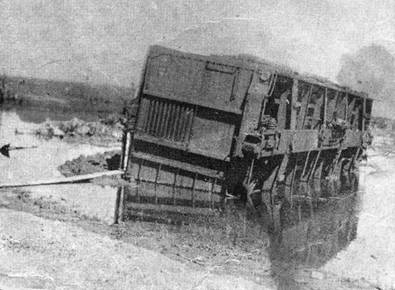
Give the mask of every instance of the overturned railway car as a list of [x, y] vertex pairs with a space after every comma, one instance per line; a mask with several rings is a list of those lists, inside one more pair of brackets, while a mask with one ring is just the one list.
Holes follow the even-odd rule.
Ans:
[[124, 201], [126, 211], [141, 208], [154, 209], [156, 204], [160, 204], [162, 209], [180, 211], [192, 209], [204, 210], [222, 207], [225, 199], [238, 197], [255, 207], [261, 202], [268, 207], [285, 200], [291, 203], [303, 184], [333, 176], [338, 179], [354, 170], [370, 139], [369, 126], [373, 100], [366, 95], [319, 78], [301, 75], [290, 70], [258, 60], [227, 56], [205, 56], [181, 52], [159, 46], [152, 46], [147, 55], [137, 99], [137, 110], [130, 117], [124, 140], [122, 165], [125, 170], [125, 177], [134, 182], [136, 186], [125, 191]]

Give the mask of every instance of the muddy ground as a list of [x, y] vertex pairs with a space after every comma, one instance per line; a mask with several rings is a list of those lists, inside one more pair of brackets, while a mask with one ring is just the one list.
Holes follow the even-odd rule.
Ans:
[[270, 236], [258, 225], [259, 221], [248, 220], [246, 225], [244, 217], [238, 208], [224, 216], [220, 215], [196, 223], [175, 225], [135, 220], [116, 225], [110, 225], [77, 209], [68, 202], [68, 198], [36, 197], [25, 190], [15, 190], [10, 192], [2, 192], [0, 205], [1, 251], [2, 259], [9, 261], [0, 268], [0, 286], [19, 285], [28, 288], [38, 284], [42, 289], [129, 289], [133, 284], [133, 289], [378, 289], [373, 282], [339, 276], [328, 271], [300, 267], [296, 276], [298, 288], [286, 287], [277, 288], [287, 273], [289, 265], [273, 264], [270, 251]]
[[2, 262], [0, 269], [0, 289], [152, 289], [259, 289], [260, 287], [252, 282], [242, 278], [227, 276], [220, 276], [212, 273], [211, 269], [201, 269], [170, 259], [159, 253], [142, 248], [130, 242], [125, 242], [117, 238], [118, 228], [105, 229], [100, 224], [95, 225], [93, 221], [86, 223], [80, 220], [64, 220], [64, 214], [61, 220], [53, 219], [48, 214], [43, 218], [33, 214], [18, 211], [0, 208], [0, 223], [2, 230], [0, 238], [0, 258]]
[[120, 162], [121, 158], [121, 150], [116, 150], [114, 151], [108, 151], [104, 153], [100, 153], [93, 155], [81, 155], [77, 158], [67, 161], [63, 164], [58, 167], [58, 170], [65, 176], [70, 176], [100, 172], [108, 170], [114, 170], [119, 169]]
[[[27, 191], [20, 191], [2, 192], [0, 204], [0, 226], [1, 230], [0, 259], [7, 262], [0, 265], [0, 289], [14, 289], [11, 287], [49, 289], [277, 289], [276, 274], [273, 270], [269, 255], [270, 244], [268, 235], [252, 225], [248, 225], [250, 231], [243, 235], [243, 223], [239, 214], [230, 222], [226, 222], [226, 229], [212, 225], [178, 225], [160, 224], [138, 221], [128, 222], [118, 225], [106, 225], [100, 220], [87, 217], [82, 213], [72, 209], [68, 204], [46, 198], [32, 199]], [[310, 269], [304, 269], [298, 278], [302, 289], [376, 289], [371, 284], [340, 277]], [[217, 217], [217, 223], [224, 222], [221, 217]]]

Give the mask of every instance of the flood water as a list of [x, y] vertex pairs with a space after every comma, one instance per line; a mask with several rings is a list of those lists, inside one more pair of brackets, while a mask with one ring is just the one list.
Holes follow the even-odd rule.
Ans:
[[[49, 118], [53, 119], [58, 116], [57, 120], [66, 120], [82, 116], [76, 116], [70, 113], [54, 114], [56, 113], [45, 111], [21, 111], [11, 110], [1, 112], [0, 119], [0, 146], [10, 143], [13, 146], [31, 147], [35, 146], [38, 148], [10, 151], [10, 158], [0, 155], [0, 183], [24, 182], [28, 183], [31, 181], [46, 180], [63, 176], [57, 169], [57, 167], [67, 161], [78, 157], [81, 155], [91, 155], [121, 148], [119, 147], [100, 147], [87, 144], [75, 144], [67, 143], [55, 138], [48, 140], [36, 137], [33, 133], [40, 123]], [[60, 200], [81, 213], [89, 217], [96, 218], [109, 222], [113, 221], [114, 210], [116, 195], [116, 189], [108, 186], [101, 186], [93, 184], [63, 184], [61, 185], [41, 186], [29, 187], [29, 191], [33, 198], [48, 197], [56, 201]], [[15, 134], [16, 128], [19, 133]]]
[[[297, 206], [285, 208], [281, 214], [280, 226], [272, 235], [271, 256], [273, 272], [277, 277], [280, 289], [304, 289], [306, 277], [321, 279], [332, 276], [348, 281], [357, 281], [369, 289], [395, 289], [395, 161], [395, 157], [380, 150], [382, 138], [378, 137], [374, 143], [375, 150], [367, 150], [370, 156], [367, 163], [360, 166], [359, 180], [354, 176], [343, 189], [338, 186], [328, 187], [321, 189], [332, 197], [329, 201], [318, 203], [307, 203]], [[394, 140], [388, 140], [392, 145]]]
[[340, 252], [345, 251], [357, 239], [361, 199], [362, 192], [358, 190], [358, 177], [353, 176], [348, 188], [340, 189], [340, 185], [335, 184], [327, 185], [322, 185], [321, 191], [329, 198], [328, 200], [314, 201], [309, 200], [297, 201], [292, 205], [288, 204], [283, 205], [279, 215], [274, 223], [274, 228], [271, 233], [271, 241], [270, 254], [273, 272], [279, 284], [279, 289], [303, 289], [303, 284], [314, 272], [324, 277], [326, 270], [323, 269], [327, 263], [335, 259]]
[[[372, 156], [360, 170], [358, 187], [353, 181], [345, 191], [339, 193], [335, 187], [329, 188], [329, 195], [335, 197], [325, 202], [306, 203], [289, 207], [284, 207], [280, 214], [280, 221], [271, 233], [270, 254], [273, 272], [279, 282], [279, 289], [294, 289], [303, 288], [305, 275], [310, 275], [313, 270], [325, 276], [332, 275], [356, 280], [363, 279], [384, 289], [391, 289], [395, 287], [395, 161], [394, 155], [385, 156], [378, 149], [370, 152]], [[11, 110], [0, 112], [0, 135], [1, 145], [9, 143], [13, 146], [38, 146], [34, 149], [12, 151], [9, 158], [0, 155], [0, 183], [6, 183], [17, 181], [29, 181], [62, 176], [56, 167], [82, 154], [88, 155], [118, 149], [93, 146], [88, 144], [71, 144], [55, 139], [43, 141], [30, 133], [46, 118], [54, 118], [60, 115], [37, 111], [29, 112]], [[116, 189], [92, 184], [75, 184], [34, 187], [28, 188], [34, 197], [49, 197], [59, 200], [63, 199], [86, 215], [111, 222], [113, 218], [116, 195]], [[62, 120], [70, 119], [75, 116], [66, 113], [61, 115]], [[25, 133], [15, 135], [15, 129]]]

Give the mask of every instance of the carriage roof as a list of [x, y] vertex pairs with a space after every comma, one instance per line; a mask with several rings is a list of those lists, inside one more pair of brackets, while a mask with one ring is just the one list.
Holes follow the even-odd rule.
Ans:
[[245, 55], [201, 55], [192, 53], [188, 53], [156, 45], [151, 47], [151, 53], [158, 54], [166, 53], [167, 54], [176, 55], [182, 57], [211, 62], [226, 66], [242, 67], [243, 68], [255, 71], [268, 71], [290, 77], [291, 78], [303, 81], [330, 89], [351, 94], [363, 98], [370, 99], [374, 98], [369, 97], [367, 93], [354, 90], [346, 86], [342, 86], [325, 78], [311, 74], [301, 74], [284, 65], [280, 65], [255, 56]]

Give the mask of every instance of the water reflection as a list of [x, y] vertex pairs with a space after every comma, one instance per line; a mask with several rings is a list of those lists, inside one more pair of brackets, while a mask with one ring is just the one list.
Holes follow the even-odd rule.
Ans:
[[279, 289], [299, 289], [301, 285], [295, 275], [301, 269], [319, 268], [348, 246], [357, 236], [359, 198], [358, 189], [358, 175], [351, 175], [350, 178], [343, 178], [342, 182], [328, 181], [318, 187], [313, 184], [308, 185], [312, 198], [301, 198], [294, 200], [292, 204], [288, 203], [283, 204], [272, 228], [270, 253], [273, 273], [278, 282]]

